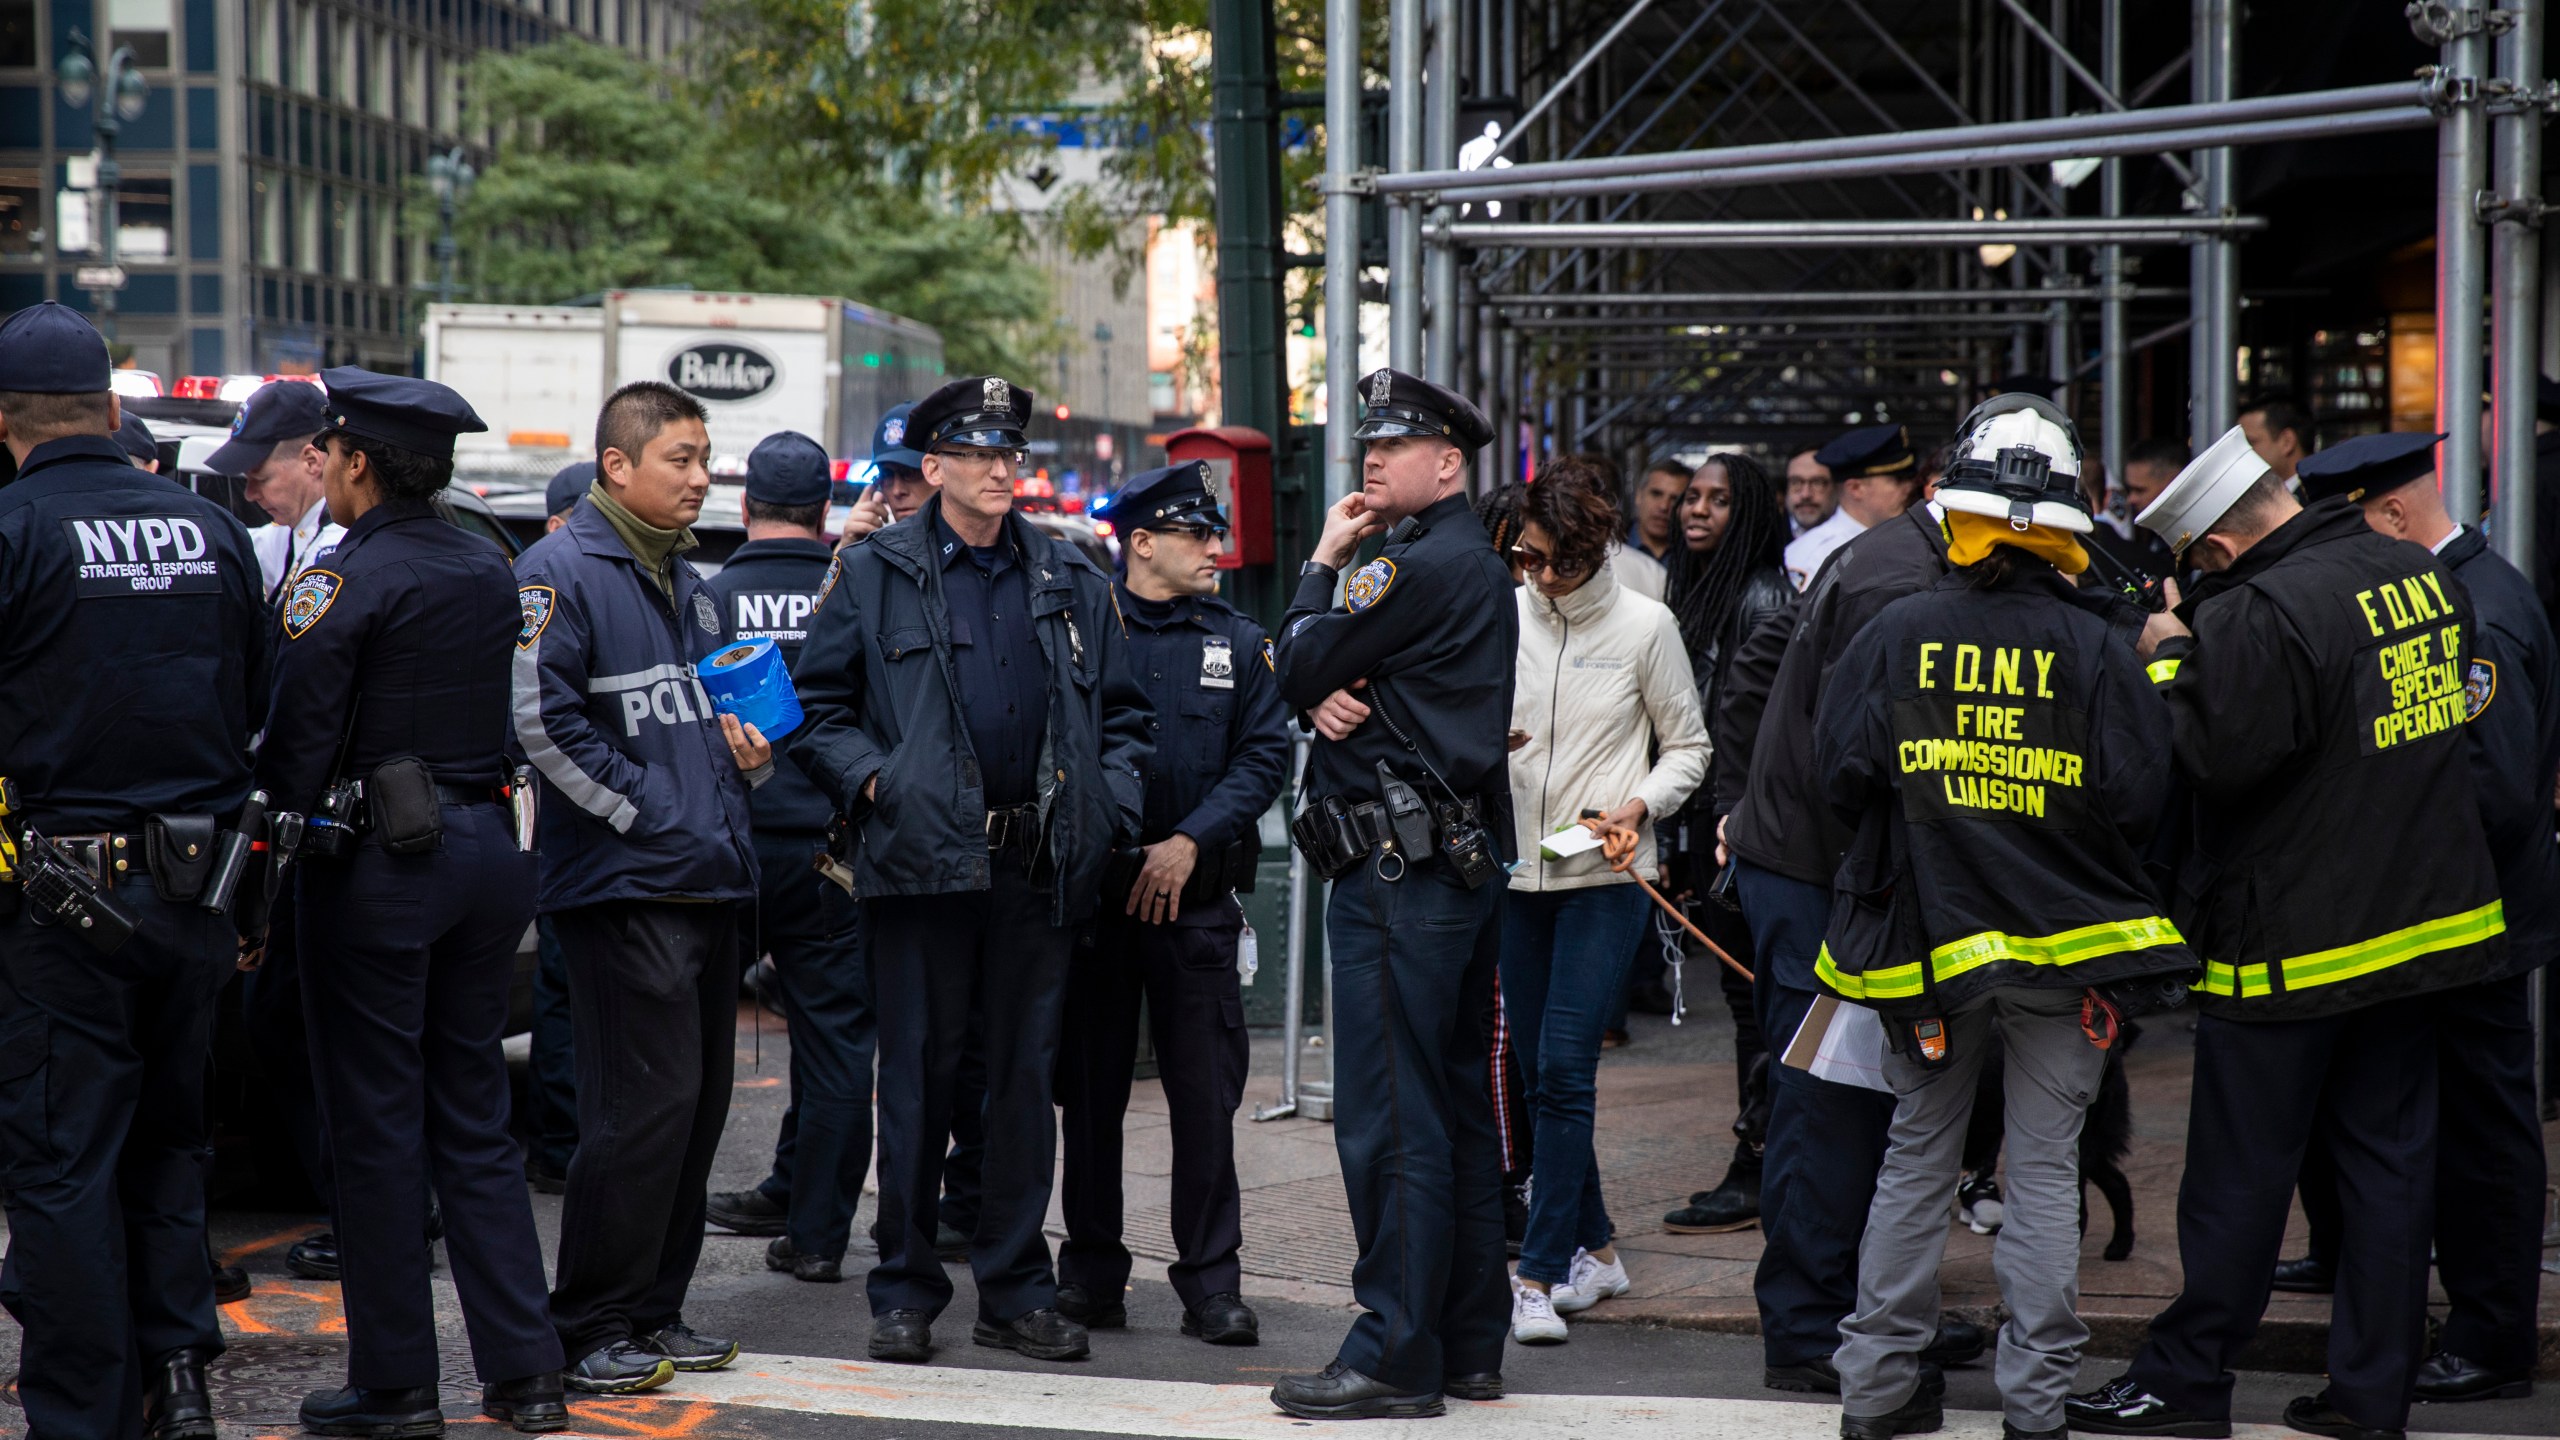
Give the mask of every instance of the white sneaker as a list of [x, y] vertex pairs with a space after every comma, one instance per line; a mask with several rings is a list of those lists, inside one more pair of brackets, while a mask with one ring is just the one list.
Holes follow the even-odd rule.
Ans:
[[1570, 1314], [1589, 1309], [1600, 1300], [1625, 1295], [1631, 1288], [1631, 1280], [1622, 1262], [1614, 1261], [1604, 1264], [1585, 1250], [1578, 1249], [1570, 1265], [1567, 1282], [1554, 1288], [1551, 1297], [1553, 1308], [1559, 1313]]
[[1515, 1281], [1512, 1326], [1512, 1338], [1520, 1344], [1552, 1344], [1564, 1342], [1568, 1336], [1568, 1326], [1558, 1315], [1549, 1292]]

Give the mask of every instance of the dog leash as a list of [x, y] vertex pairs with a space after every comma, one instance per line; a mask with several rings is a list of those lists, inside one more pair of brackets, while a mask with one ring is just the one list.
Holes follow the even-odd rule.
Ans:
[[1606, 825], [1598, 819], [1587, 818], [1580, 821], [1603, 839], [1603, 853], [1613, 871], [1629, 875], [1649, 897], [1710, 952], [1744, 979], [1756, 983], [1756, 976], [1690, 921], [1685, 914], [1646, 879], [1632, 870], [1633, 857], [1640, 842], [1636, 832], [1629, 827]]

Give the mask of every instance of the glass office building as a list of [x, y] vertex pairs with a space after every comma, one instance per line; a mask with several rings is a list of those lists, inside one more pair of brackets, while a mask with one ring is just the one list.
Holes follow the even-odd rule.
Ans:
[[343, 362], [405, 372], [416, 350], [417, 284], [434, 278], [431, 229], [409, 219], [429, 156], [460, 145], [475, 165], [485, 162], [487, 135], [465, 121], [466, 64], [480, 50], [524, 47], [570, 33], [663, 58], [690, 40], [699, 12], [686, 0], [0, 0], [0, 314], [49, 298], [95, 313], [93, 293], [76, 285], [75, 271], [100, 259], [90, 193], [76, 188], [95, 143], [90, 107], [74, 110], [57, 97], [55, 67], [80, 34], [130, 46], [150, 88], [142, 113], [121, 129], [117, 259], [129, 278], [117, 301], [116, 336], [140, 367], [164, 375], [299, 372]]

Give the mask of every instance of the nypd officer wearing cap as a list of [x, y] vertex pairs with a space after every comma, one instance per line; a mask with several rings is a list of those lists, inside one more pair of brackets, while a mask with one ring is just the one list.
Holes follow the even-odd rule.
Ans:
[[1851, 430], [1823, 447], [1814, 458], [1834, 476], [1838, 505], [1832, 516], [1787, 543], [1783, 565], [1799, 591], [1807, 587], [1828, 556], [1853, 537], [1902, 513], [1914, 501], [1917, 460], [1904, 425], [1882, 424]]
[[[209, 1440], [214, 1431], [203, 1366], [222, 1349], [204, 1240], [205, 1072], [214, 1001], [237, 952], [233, 923], [201, 902], [219, 832], [235, 824], [251, 791], [249, 740], [266, 718], [271, 649], [248, 534], [225, 509], [133, 468], [113, 438], [119, 418], [105, 342], [79, 313], [47, 301], [0, 321], [0, 438], [17, 464], [17, 479], [0, 492], [0, 725], [0, 768], [15, 796], [6, 828], [22, 845], [0, 891], [0, 1194], [11, 1235], [0, 1300], [23, 1329], [16, 1392], [31, 1434], [68, 1440]], [[138, 928], [114, 945], [98, 920], [52, 912], [17, 882], [35, 854], [34, 831]]]
[[852, 508], [840, 544], [856, 541], [887, 525], [915, 513], [933, 493], [934, 486], [925, 479], [922, 453], [908, 443], [908, 425], [915, 404], [909, 401], [885, 410], [875, 429], [871, 458], [873, 479]]
[[440, 1427], [438, 1341], [423, 1233], [430, 1182], [452, 1222], [447, 1236], [488, 1414], [530, 1432], [565, 1426], [558, 1337], [549, 1320], [541, 1255], [508, 1122], [509, 1085], [502, 1047], [515, 949], [533, 913], [535, 862], [517, 845], [505, 755], [513, 647], [522, 621], [507, 557], [491, 543], [443, 520], [430, 503], [450, 480], [454, 436], [487, 428], [458, 394], [437, 383], [343, 367], [326, 372], [330, 398], [319, 440], [331, 513], [349, 526], [335, 551], [293, 581], [282, 604], [275, 698], [257, 772], [276, 809], [318, 818], [333, 783], [361, 781], [364, 809], [331, 840], [306, 842], [294, 862], [305, 1010], [332, 1166], [349, 1344], [347, 1385], [303, 1401], [303, 1426], [323, 1435], [427, 1434]]
[[[773, 780], [750, 795], [761, 898], [754, 919], [762, 947], [773, 956], [791, 1037], [790, 1096], [770, 1175], [755, 1189], [710, 1196], [707, 1214], [723, 1226], [744, 1218], [773, 1228], [767, 1266], [805, 1281], [838, 1282], [854, 1213], [871, 1160], [875, 1033], [853, 899], [814, 870], [832, 812], [825, 798], [797, 766], [780, 765]], [[769, 638], [787, 663], [796, 663], [833, 552], [822, 534], [832, 487], [829, 459], [817, 441], [787, 430], [765, 438], [750, 453], [742, 503], [747, 539], [707, 586], [720, 608], [724, 643]]]
[[[2454, 522], [2434, 481], [2436, 434], [2398, 432], [2356, 437], [2302, 459], [2296, 475], [2310, 500], [2343, 495], [2378, 532], [2428, 547], [2449, 567], [2478, 608], [2479, 621], [2463, 680], [2472, 769], [2507, 920], [2508, 960], [2481, 983], [2442, 992], [2437, 1005], [2439, 1113], [2435, 1241], [2438, 1276], [2452, 1305], [2437, 1349], [2418, 1373], [2417, 1397], [2431, 1402], [2511, 1397], [2531, 1393], [2546, 1165], [2534, 1092], [2533, 1026], [2527, 977], [2560, 947], [2560, 842], [2555, 842], [2549, 804], [2560, 765], [2560, 655], [2530, 582], [2489, 546], [2482, 530]], [[2311, 1255], [2286, 1267], [2333, 1288], [2343, 1216], [2332, 1150], [2316, 1135], [2303, 1166], [2302, 1201], [2311, 1225]]]
[[243, 402], [233, 421], [231, 437], [209, 455], [204, 465], [212, 473], [241, 479], [244, 498], [267, 513], [273, 523], [251, 531], [270, 604], [279, 603], [289, 581], [332, 549], [345, 535], [344, 525], [328, 512], [321, 480], [322, 458], [311, 443], [323, 425], [323, 387], [301, 379], [271, 380]]
[[869, 1273], [873, 1358], [913, 1363], [931, 1358], [931, 1324], [954, 1292], [935, 1250], [933, 1225], [959, 1061], [975, 1016], [988, 1067], [984, 1196], [968, 1255], [979, 1298], [974, 1340], [1049, 1361], [1083, 1357], [1087, 1329], [1061, 1313], [1043, 1227], [1056, 1159], [1052, 1083], [1074, 928], [1092, 914], [1104, 864], [1117, 844], [1139, 832], [1148, 741], [1146, 694], [1133, 681], [1108, 579], [1069, 544], [1049, 538], [1011, 510], [1032, 393], [998, 376], [952, 380], [916, 405], [906, 428], [939, 492], [916, 514], [838, 552], [795, 675], [806, 716], [789, 749], [847, 821], [880, 1029], [880, 1260]]
[[1117, 595], [1133, 669], [1153, 709], [1141, 849], [1124, 850], [1105, 874], [1100, 917], [1071, 969], [1059, 1079], [1064, 1147], [1062, 1204], [1068, 1236], [1059, 1253], [1060, 1310], [1094, 1328], [1126, 1325], [1124, 1292], [1133, 1262], [1122, 1241], [1122, 1122], [1131, 1089], [1142, 1000], [1171, 1118], [1174, 1262], [1168, 1275], [1183, 1304], [1182, 1332], [1214, 1344], [1256, 1344], [1259, 1322], [1240, 1296], [1241, 1213], [1231, 1130], [1249, 1067], [1237, 961], [1244, 916], [1233, 892], [1250, 888], [1260, 851], [1259, 822], [1286, 779], [1290, 746], [1285, 713], [1261, 628], [1216, 597], [1217, 565], [1229, 531], [1204, 461], [1139, 473], [1114, 496], [1107, 513], [1124, 540]]
[[[1324, 1373], [1284, 1377], [1271, 1393], [1281, 1410], [1308, 1419], [1440, 1415], [1445, 1397], [1496, 1399], [1509, 1312], [1498, 1145], [1488, 1083], [1487, 1034], [1499, 944], [1492, 923], [1513, 844], [1506, 745], [1518, 635], [1510, 572], [1471, 512], [1465, 486], [1471, 456], [1493, 438], [1483, 414], [1461, 395], [1399, 371], [1379, 370], [1362, 381], [1363, 488], [1333, 505], [1275, 645], [1276, 672], [1291, 710], [1312, 714], [1319, 733], [1304, 782], [1298, 843], [1332, 884], [1326, 920], [1338, 1007], [1336, 1140], [1360, 1248], [1353, 1288], [1363, 1310]], [[1379, 556], [1340, 579], [1363, 539], [1384, 534]]]
[[2397, 1436], [2404, 1426], [2422, 1353], [2437, 1165], [2438, 1061], [2433, 1005], [2407, 1002], [2507, 973], [2507, 919], [2475, 789], [2466, 686], [2483, 624], [2474, 600], [2440, 555], [2377, 533], [2343, 493], [2300, 505], [2235, 427], [2195, 460], [2138, 519], [2206, 574], [2193, 595], [2147, 622], [2143, 644], [2173, 719], [2177, 767], [2193, 796], [2194, 817], [2171, 916], [2205, 963], [2178, 1237], [2185, 1283], [2124, 1376], [2066, 1404], [2071, 1429], [2104, 1434], [2227, 1434], [2234, 1359], [2257, 1331], [2305, 1147], [2315, 1130], [2329, 1137], [2347, 1206], [2327, 1356], [2328, 1389], [2288, 1405], [2287, 1424], [2323, 1435]]

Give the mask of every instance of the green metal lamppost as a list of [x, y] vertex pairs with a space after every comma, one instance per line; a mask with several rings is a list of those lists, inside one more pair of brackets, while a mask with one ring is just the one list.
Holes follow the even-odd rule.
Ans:
[[[93, 206], [101, 262], [93, 275], [84, 275], [84, 287], [93, 290], [102, 334], [111, 340], [115, 337], [116, 298], [124, 280], [116, 255], [120, 228], [120, 169], [115, 155], [122, 124], [140, 118], [149, 92], [131, 46], [117, 46], [101, 60], [95, 55], [102, 48], [80, 29], [70, 31], [71, 51], [57, 63], [57, 93], [64, 104], [75, 111], [91, 107], [97, 157], [95, 193], [101, 200]], [[86, 285], [89, 278], [103, 283]]]
[[439, 231], [435, 249], [439, 267], [439, 277], [435, 287], [440, 303], [450, 304], [454, 300], [457, 247], [454, 230], [456, 209], [466, 201], [476, 181], [476, 172], [458, 145], [447, 152], [429, 156], [426, 167], [427, 175], [439, 208]]

